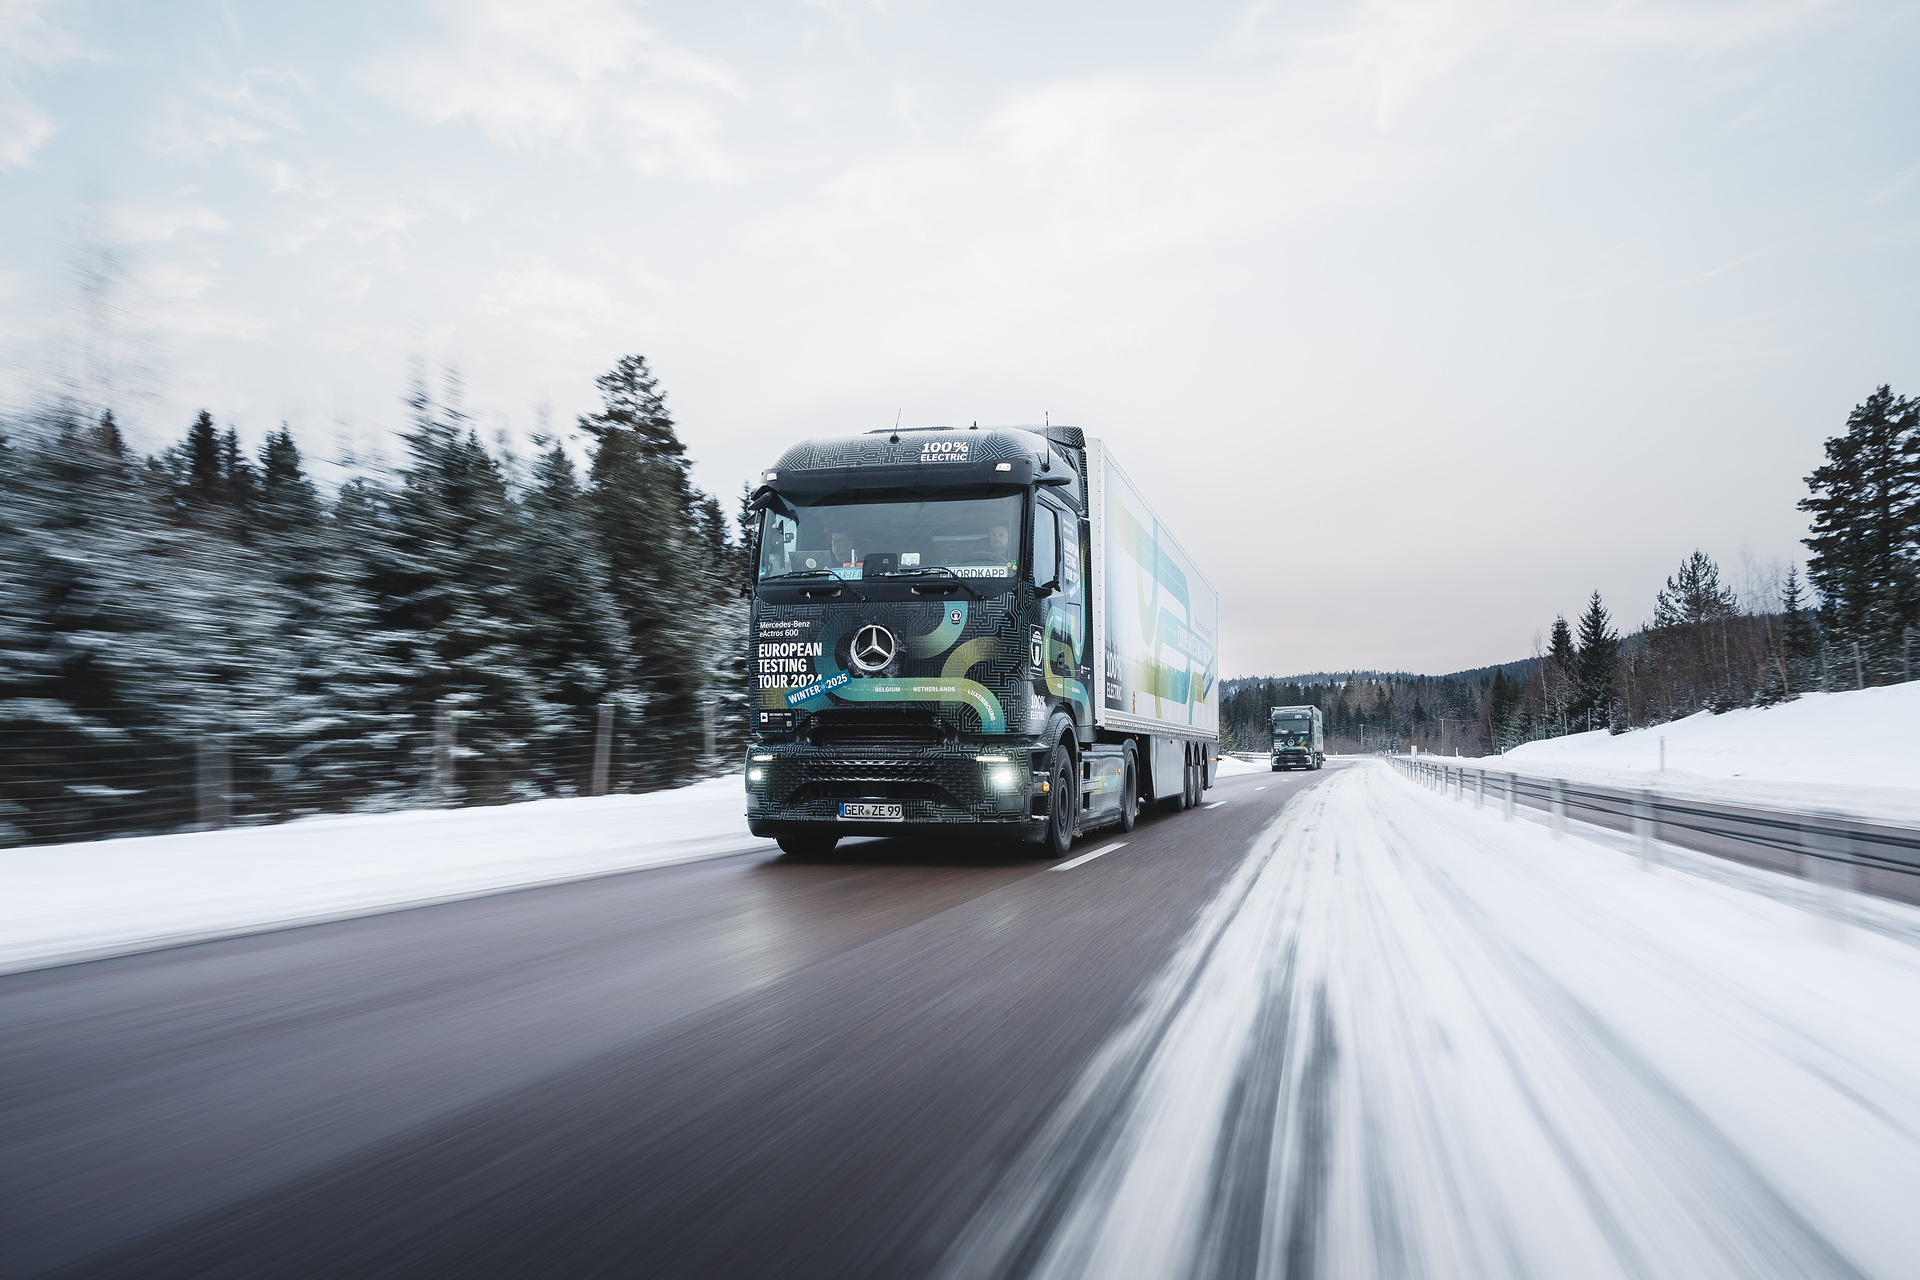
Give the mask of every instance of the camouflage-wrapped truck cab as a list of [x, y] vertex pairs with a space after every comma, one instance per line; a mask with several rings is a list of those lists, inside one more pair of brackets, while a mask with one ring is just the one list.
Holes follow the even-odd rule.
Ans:
[[905, 428], [796, 444], [765, 472], [751, 502], [760, 515], [750, 634], [754, 732], [744, 771], [750, 828], [795, 853], [824, 853], [842, 836], [965, 829], [1063, 854], [1076, 834], [1108, 825], [1131, 830], [1140, 802], [1190, 808], [1212, 782], [1217, 751], [1217, 597], [1099, 444], [1075, 428]]

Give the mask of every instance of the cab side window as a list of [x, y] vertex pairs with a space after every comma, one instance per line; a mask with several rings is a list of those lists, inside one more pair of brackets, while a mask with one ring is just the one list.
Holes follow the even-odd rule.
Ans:
[[1034, 504], [1033, 553], [1033, 581], [1039, 587], [1060, 580], [1060, 542], [1058, 513], [1047, 505], [1037, 502]]

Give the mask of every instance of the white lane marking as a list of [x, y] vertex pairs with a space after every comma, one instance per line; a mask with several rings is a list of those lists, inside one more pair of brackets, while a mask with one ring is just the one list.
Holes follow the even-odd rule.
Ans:
[[1256, 791], [1266, 789], [1268, 788], [1264, 785], [1255, 788]]
[[1206, 808], [1211, 809], [1216, 809], [1229, 802], [1221, 801], [1207, 805]]
[[1129, 842], [1116, 842], [1054, 866], [1051, 870], [1060, 871], [1071, 869], [1096, 858], [1125, 846]]

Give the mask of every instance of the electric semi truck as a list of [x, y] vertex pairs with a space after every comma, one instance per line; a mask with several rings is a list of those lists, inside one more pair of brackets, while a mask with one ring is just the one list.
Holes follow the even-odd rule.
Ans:
[[753, 733], [743, 768], [749, 829], [797, 855], [826, 853], [842, 836], [950, 833], [1027, 842], [1040, 854], [1063, 855], [1077, 834], [1108, 826], [1130, 831], [1142, 802], [1174, 811], [1195, 806], [1213, 782], [1218, 756], [1218, 595], [1101, 442], [1072, 427], [901, 428], [798, 443], [762, 474], [749, 506], [759, 514], [749, 639]]
[[1273, 708], [1270, 714], [1271, 742], [1271, 765], [1274, 772], [1284, 769], [1302, 769], [1317, 770], [1324, 765], [1323, 719], [1320, 707], [1308, 705]]

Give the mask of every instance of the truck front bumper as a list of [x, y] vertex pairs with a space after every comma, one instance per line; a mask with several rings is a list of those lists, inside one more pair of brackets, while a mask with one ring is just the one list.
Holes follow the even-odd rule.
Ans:
[[[797, 743], [757, 744], [749, 753], [745, 781], [749, 827], [758, 836], [817, 833], [828, 827], [842, 834], [888, 835], [907, 829], [987, 824], [1038, 829], [1047, 815], [1047, 800], [1032, 764], [1030, 743], [1020, 738], [1010, 742], [964, 742], [890, 751], [867, 748], [852, 751]], [[897, 820], [850, 820], [839, 817], [842, 803], [899, 804], [903, 816]]]

